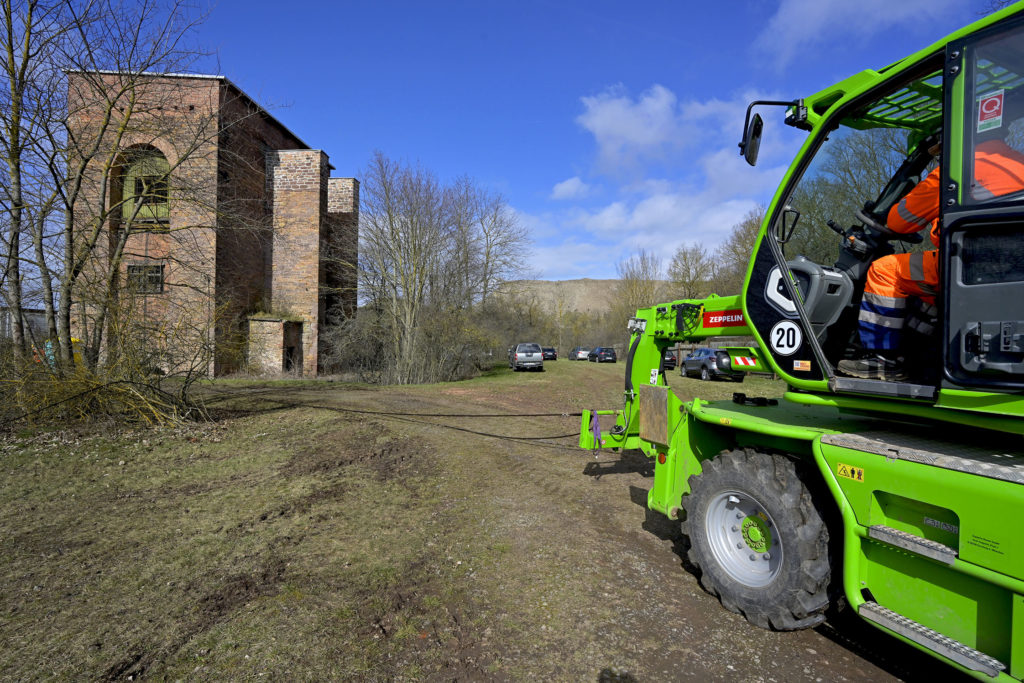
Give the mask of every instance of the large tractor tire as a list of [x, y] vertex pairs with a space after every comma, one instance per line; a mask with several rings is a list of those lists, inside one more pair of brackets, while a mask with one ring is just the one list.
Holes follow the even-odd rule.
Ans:
[[689, 560], [702, 571], [701, 582], [705, 590], [718, 597], [724, 607], [747, 618], [752, 623], [765, 629], [792, 630], [812, 627], [822, 622], [829, 603], [828, 590], [831, 574], [828, 530], [821, 511], [798, 474], [798, 464], [788, 458], [751, 449], [727, 450], [703, 464], [703, 473], [690, 478], [691, 493], [682, 499], [687, 514], [682, 529], [690, 538]]

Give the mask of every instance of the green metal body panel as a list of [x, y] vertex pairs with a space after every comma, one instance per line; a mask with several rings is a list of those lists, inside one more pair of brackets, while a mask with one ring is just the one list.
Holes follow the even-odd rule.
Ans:
[[[670, 444], [640, 444], [655, 461], [654, 483], [648, 495], [648, 507], [674, 519], [679, 515], [683, 497], [690, 492], [690, 477], [701, 474], [702, 463], [728, 448], [749, 447], [789, 454], [814, 464], [827, 485], [843, 521], [843, 587], [849, 605], [855, 610], [866, 601], [865, 596], [919, 623], [1007, 664], [1007, 674], [999, 678], [1022, 678], [1024, 670], [1024, 542], [1014, 525], [1024, 494], [1021, 484], [822, 443], [823, 436], [856, 434], [886, 428], [904, 429], [868, 415], [850, 414], [833, 406], [784, 403], [760, 407], [729, 402], [679, 401], [669, 389]], [[958, 553], [951, 566], [868, 537], [868, 529], [877, 524], [948, 546]]]
[[[751, 447], [800, 459], [820, 474], [818, 496], [827, 491], [841, 525], [829, 530], [842, 544], [842, 566], [833, 566], [851, 609], [878, 604], [1000, 662], [1005, 668], [993, 678], [946, 659], [953, 667], [984, 680], [1024, 680], [1024, 538], [1015, 527], [1024, 512], [1024, 481], [1015, 470], [978, 470], [977, 447], [999, 437], [1010, 440], [1006, 456], [1024, 471], [1024, 448], [1017, 437], [1024, 434], [1024, 393], [941, 388], [925, 399], [838, 391], [830, 373], [811, 381], [781, 367], [771, 353], [743, 294], [671, 302], [639, 310], [630, 324], [631, 341], [623, 409], [584, 411], [579, 446], [586, 449], [639, 449], [656, 462], [647, 506], [675, 520], [705, 462], [728, 448]], [[781, 211], [789, 188], [845, 104], [942, 60], [946, 47], [1015, 14], [1024, 13], [1024, 2], [1018, 2], [882, 69], [862, 71], [803, 100], [809, 134], [770, 205], [745, 277], [749, 289], [767, 233]], [[680, 400], [670, 388], [660, 367], [664, 348], [679, 342], [703, 342], [719, 336], [753, 336], [758, 347], [726, 346], [734, 370], [774, 372], [790, 386], [783, 403], [756, 405], [724, 401]], [[895, 126], [922, 133], [932, 130], [942, 112], [933, 88], [926, 84], [914, 92], [922, 96], [914, 121], [885, 119], [885, 107], [873, 109], [853, 126], [874, 127]], [[864, 445], [872, 439], [883, 444], [918, 433], [943, 457], [914, 459]], [[965, 110], [962, 76], [957, 78], [948, 100], [947, 138], [960, 136]], [[872, 622], [875, 626], [921, 650], [936, 654], [901, 631]], [[947, 140], [947, 163], [959, 170], [961, 144]], [[644, 420], [664, 426], [668, 428], [653, 441]], [[904, 94], [893, 90], [892, 105], [900, 105]], [[650, 418], [651, 407], [668, 412]], [[892, 541], [909, 537], [908, 546]]]

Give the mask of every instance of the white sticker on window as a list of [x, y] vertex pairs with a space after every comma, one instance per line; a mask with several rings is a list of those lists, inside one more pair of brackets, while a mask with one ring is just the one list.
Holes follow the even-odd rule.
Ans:
[[784, 320], [779, 322], [771, 329], [769, 342], [773, 350], [780, 355], [787, 356], [796, 352], [800, 347], [802, 343], [802, 332], [798, 324], [792, 321]]
[[650, 371], [650, 385], [656, 385], [658, 377], [659, 372], [657, 368], [655, 368]]
[[1004, 93], [1003, 89], [981, 96], [978, 105], [978, 109], [977, 132], [981, 132], [994, 129], [999, 129], [1002, 125]]

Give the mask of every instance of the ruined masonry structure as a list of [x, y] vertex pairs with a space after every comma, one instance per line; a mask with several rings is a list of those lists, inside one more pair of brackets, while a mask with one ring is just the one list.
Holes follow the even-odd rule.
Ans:
[[[332, 178], [328, 155], [311, 148], [227, 79], [220, 76], [152, 74], [133, 86], [133, 125], [119, 147], [123, 153], [111, 183], [94, 182], [85, 189], [117, 209], [109, 212], [107, 229], [111, 246], [119, 234], [127, 235], [120, 270], [119, 285], [133, 315], [143, 316], [151, 329], [180, 331], [184, 325], [195, 330], [196, 343], [209, 344], [213, 351], [207, 374], [218, 375], [246, 369], [272, 374], [287, 372], [312, 377], [323, 370], [324, 341], [320, 333], [328, 317], [347, 316], [355, 312], [359, 182], [353, 178]], [[84, 133], [102, 117], [103, 98], [94, 95], [99, 90], [115, 91], [124, 81], [118, 73], [69, 74], [69, 126]], [[79, 327], [88, 328], [87, 302]], [[110, 263], [96, 263], [95, 271], [100, 274]], [[161, 172], [168, 179], [166, 186], [159, 185]], [[128, 207], [142, 206], [128, 217]], [[132, 202], [134, 192], [145, 198]], [[169, 350], [167, 365], [175, 365]], [[89, 301], [84, 287], [80, 298]]]

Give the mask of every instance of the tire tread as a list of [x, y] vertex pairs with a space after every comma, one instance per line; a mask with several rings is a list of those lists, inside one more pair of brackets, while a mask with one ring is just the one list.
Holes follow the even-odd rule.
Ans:
[[[724, 607], [762, 628], [786, 631], [808, 628], [821, 624], [830, 603], [829, 592], [831, 577], [828, 530], [823, 515], [800, 475], [801, 463], [785, 456], [749, 448], [725, 450], [714, 458], [704, 462], [702, 474], [690, 476], [691, 493], [682, 500], [687, 512], [681, 530], [692, 540], [687, 555], [690, 562], [701, 570], [700, 583], [708, 593], [718, 597]], [[704, 519], [695, 508], [705, 496], [714, 495], [714, 490], [705, 491], [720, 481], [746, 483], [746, 487], [764, 492], [769, 499], [779, 499], [782, 514], [789, 518], [777, 523], [795, 527], [796, 532], [787, 553], [801, 561], [795, 565], [784, 564], [784, 571], [767, 590], [751, 588], [738, 583], [726, 576], [716, 576], [715, 565], [710, 566], [701, 549], [701, 539], [695, 536], [694, 519]], [[774, 585], [780, 581], [786, 584], [780, 588]]]

